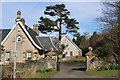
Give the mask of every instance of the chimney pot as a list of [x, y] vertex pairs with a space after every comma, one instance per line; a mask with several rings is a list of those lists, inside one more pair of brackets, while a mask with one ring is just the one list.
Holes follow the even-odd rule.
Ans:
[[33, 27], [34, 30], [38, 30], [38, 25], [36, 24], [34, 24]]
[[39, 34], [38, 25], [39, 24], [34, 24], [33, 27], [34, 31], [38, 34]]
[[21, 17], [21, 11], [19, 9], [17, 12], [17, 19], [20, 19]]

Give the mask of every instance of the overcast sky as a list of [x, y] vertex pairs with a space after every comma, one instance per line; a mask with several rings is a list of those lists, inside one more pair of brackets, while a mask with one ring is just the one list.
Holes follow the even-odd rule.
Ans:
[[35, 24], [38, 23], [39, 18], [42, 16], [44, 16], [44, 11], [46, 6], [53, 5], [61, 3], [64, 3], [65, 4], [67, 9], [69, 10], [71, 14], [70, 17], [72, 17], [76, 19], [79, 23], [79, 25], [78, 25], [80, 29], [79, 31], [82, 35], [85, 32], [89, 32], [91, 34], [95, 31], [99, 31], [100, 27], [100, 24], [99, 26], [95, 20], [96, 18], [101, 16], [102, 15], [100, 10], [104, 8], [102, 2], [99, 1], [101, 0], [92, 0], [91, 2], [86, 0], [84, 1], [74, 0], [74, 2], [70, 2], [69, 0], [65, 1], [67, 0], [60, 0], [60, 2], [50, 2], [50, 1], [48, 2], [44, 0], [44, 2], [40, 1], [42, 2], [14, 2], [14, 0], [11, 0], [11, 2], [8, 2], [8, 0], [4, 0], [4, 2], [3, 0], [1, 4], [0, 2], [0, 8], [1, 6], [0, 11], [1, 12], [0, 19], [3, 19], [1, 20], [0, 20], [0, 24], [2, 24], [2, 26], [0, 25], [1, 27], [0, 28], [11, 28], [13, 27], [15, 23], [15, 19], [17, 15], [16, 14], [18, 10], [21, 10], [22, 13], [21, 18], [22, 16], [25, 20], [27, 25], [31, 27], [32, 28], [34, 23]]

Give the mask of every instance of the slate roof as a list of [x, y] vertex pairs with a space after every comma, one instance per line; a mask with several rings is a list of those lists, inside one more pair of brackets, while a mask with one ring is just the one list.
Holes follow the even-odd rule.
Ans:
[[[0, 29], [0, 44], [5, 37], [6, 37], [10, 30], [11, 29]], [[1, 44], [0, 46], [0, 54], [1, 52]]]
[[39, 36], [34, 30], [26, 25], [25, 24], [25, 28], [34, 41], [39, 47], [43, 48], [40, 44], [37, 38], [35, 37], [38, 36]]
[[39, 37], [41, 36], [37, 37], [37, 38], [39, 41], [39, 42], [45, 50], [49, 50], [54, 49], [52, 50], [57, 51], [58, 50], [55, 45], [52, 39], [50, 38], [52, 37]]
[[12, 29], [0, 29], [0, 42], [5, 38], [10, 31]]
[[[42, 50], [46, 50], [49, 51], [52, 47], [55, 52], [57, 49], [54, 44], [51, 38], [52, 37], [41, 37], [31, 28], [26, 25], [25, 24], [25, 28], [34, 41], [38, 46], [42, 48]], [[46, 43], [47, 43], [47, 44], [46, 45]]]

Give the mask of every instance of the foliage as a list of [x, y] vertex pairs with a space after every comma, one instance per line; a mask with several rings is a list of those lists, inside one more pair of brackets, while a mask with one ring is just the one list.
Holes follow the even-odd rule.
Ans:
[[99, 71], [109, 70], [108, 66], [101, 66], [101, 67], [96, 70]]
[[84, 34], [83, 36], [82, 34], [80, 41], [80, 46], [79, 44], [80, 48], [88, 48], [89, 46], [89, 41]]
[[50, 68], [46, 69], [39, 69], [35, 72], [44, 73], [49, 72], [53, 70]]
[[40, 23], [39, 28], [39, 29], [42, 33], [51, 32], [51, 30], [54, 30], [54, 27], [58, 25], [54, 22], [55, 21], [48, 19], [50, 18], [45, 18], [41, 17], [40, 20], [41, 21], [37, 21]]
[[38, 21], [39, 25], [39, 29], [42, 33], [46, 33], [47, 35], [48, 32], [52, 32], [53, 31], [54, 32], [55, 31], [59, 32], [60, 36], [62, 33], [60, 33], [64, 31], [62, 31], [62, 27], [66, 28], [66, 31], [64, 33], [70, 32], [71, 33], [77, 33], [78, 28], [79, 29], [77, 25], [79, 23], [74, 19], [76, 18], [69, 18], [68, 15], [70, 15], [70, 12], [66, 9], [64, 4], [55, 4], [57, 5], [50, 6], [46, 6], [46, 8], [44, 12], [45, 15], [48, 15], [55, 18], [53, 20], [49, 18], [40, 17], [39, 19], [41, 20]]
[[89, 53], [89, 51], [88, 47], [84, 48], [81, 48], [82, 52], [82, 56], [85, 57], [87, 55], [85, 55], [88, 51]]
[[118, 65], [113, 64], [112, 66], [111, 64], [109, 69], [112, 70], [120, 70], [120, 64], [116, 64]]
[[80, 46], [80, 43], [81, 37], [79, 33], [78, 33], [74, 35], [76, 38], [76, 40], [74, 37], [72, 41], [78, 46]]
[[102, 36], [96, 32], [94, 32], [93, 35], [92, 34], [89, 40], [91, 48], [92, 47], [94, 47], [97, 43], [98, 42], [101, 40]]
[[97, 68], [97, 71], [101, 71], [108, 70], [119, 70], [120, 69], [120, 65], [116, 64], [111, 64], [113, 65], [106, 65], [102, 66], [99, 68]]
[[103, 47], [97, 47], [94, 51], [94, 53], [98, 54], [96, 55], [100, 57], [104, 57], [108, 55], [109, 53], [110, 52]]
[[112, 42], [106, 39], [103, 39], [100, 41], [95, 45], [94, 52], [95, 53], [99, 56], [102, 57], [104, 57], [111, 53], [110, 51], [112, 51], [109, 49], [112, 49], [111, 44], [112, 46]]
[[116, 63], [119, 63], [119, 58], [120, 46], [119, 42], [120, 44], [120, 21], [119, 23], [120, 19], [120, 1], [116, 2], [107, 2], [103, 3], [105, 7], [106, 8], [102, 9], [103, 16], [100, 17], [96, 19], [100, 24], [104, 26], [102, 32], [103, 39], [99, 41], [98, 45], [95, 46], [96, 50], [95, 48], [95, 52], [99, 54], [101, 53], [105, 55], [110, 54], [112, 54], [113, 55], [115, 60], [116, 60]]

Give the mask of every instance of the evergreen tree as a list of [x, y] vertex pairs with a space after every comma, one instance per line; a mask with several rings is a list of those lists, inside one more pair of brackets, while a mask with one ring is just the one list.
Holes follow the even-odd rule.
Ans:
[[[75, 32], [76, 34], [78, 29], [79, 29], [77, 25], [79, 23], [74, 19], [76, 18], [71, 18], [67, 17], [70, 15], [70, 12], [66, 9], [64, 4], [58, 4], [51, 6], [47, 6], [44, 12], [45, 15], [48, 15], [55, 18], [52, 20], [49, 18], [40, 17], [40, 20], [38, 21], [39, 23], [39, 30], [44, 33], [52, 32], [56, 31], [59, 32], [60, 36], [59, 34], [59, 37], [61, 40], [61, 36], [63, 33], [67, 33], [67, 32], [75, 34]], [[66, 31], [63, 32], [62, 28], [64, 28], [62, 27], [66, 28]]]

